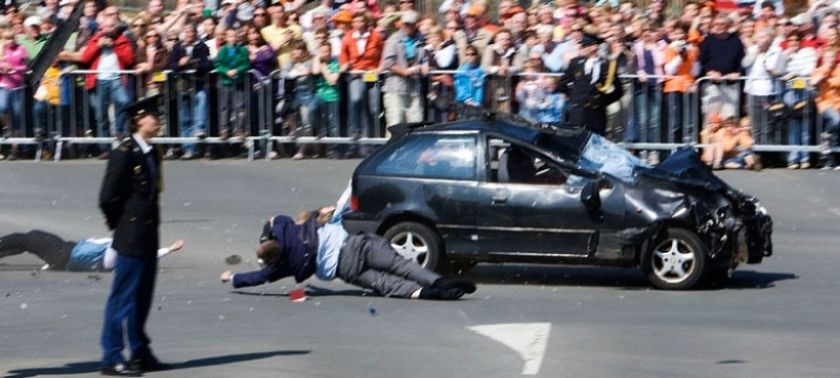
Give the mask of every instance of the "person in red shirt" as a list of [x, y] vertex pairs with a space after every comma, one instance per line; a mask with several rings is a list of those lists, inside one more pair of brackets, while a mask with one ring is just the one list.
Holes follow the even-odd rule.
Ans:
[[98, 136], [106, 137], [111, 135], [111, 128], [108, 113], [109, 106], [113, 103], [116, 108], [116, 124], [114, 128], [117, 138], [125, 136], [126, 115], [124, 109], [128, 104], [130, 99], [125, 80], [126, 78], [115, 71], [127, 70], [133, 68], [135, 61], [135, 54], [132, 44], [126, 36], [117, 30], [117, 17], [108, 17], [99, 25], [100, 31], [92, 37], [82, 51], [77, 53], [63, 52], [59, 54], [59, 59], [75, 61], [82, 65], [99, 72], [86, 75], [86, 90], [96, 90], [96, 116], [98, 127]]

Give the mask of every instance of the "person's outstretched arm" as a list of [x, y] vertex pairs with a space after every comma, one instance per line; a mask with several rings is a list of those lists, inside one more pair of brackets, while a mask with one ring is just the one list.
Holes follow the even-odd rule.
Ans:
[[230, 271], [226, 271], [221, 274], [220, 279], [222, 283], [232, 282], [234, 288], [238, 288], [256, 286], [266, 283], [273, 282], [285, 277], [293, 276], [294, 274], [282, 265], [283, 264], [271, 264], [260, 270], [243, 273], [234, 273]]
[[[117, 252], [109, 246], [106, 250], [103, 259], [103, 269], [109, 271], [114, 269], [116, 265]], [[165, 256], [182, 248], [184, 243], [183, 240], [178, 240], [168, 247], [158, 249], [157, 255], [158, 259], [160, 259]]]

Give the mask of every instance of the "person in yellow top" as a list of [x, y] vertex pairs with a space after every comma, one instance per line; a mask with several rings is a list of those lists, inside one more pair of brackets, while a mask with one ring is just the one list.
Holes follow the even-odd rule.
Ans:
[[685, 93], [689, 91], [700, 68], [697, 63], [698, 51], [697, 47], [686, 40], [689, 24], [679, 22], [670, 33], [669, 38], [672, 42], [664, 48], [664, 74], [671, 77], [664, 81], [663, 88], [667, 101], [667, 121], [668, 133], [667, 142], [676, 143], [682, 142], [683, 135], [690, 135], [682, 130], [683, 121], [688, 115], [684, 114], [683, 100]]
[[[57, 130], [55, 121], [49, 122], [50, 119], [55, 120], [55, 117], [48, 117], [48, 114], [55, 114], [57, 108], [60, 104], [59, 89], [60, 76], [62, 71], [59, 66], [59, 62], [55, 61], [45, 72], [37, 89], [34, 95], [33, 116], [36, 137], [46, 137], [49, 130], [56, 132], [61, 132], [61, 136], [69, 136], [69, 122], [62, 122], [62, 130]], [[49, 160], [53, 148], [52, 143], [43, 150], [42, 159]]]
[[272, 23], [261, 30], [261, 34], [265, 40], [278, 55], [278, 63], [279, 67], [283, 67], [289, 60], [293, 45], [292, 41], [302, 40], [302, 30], [300, 26], [295, 24], [287, 24], [287, 16], [284, 6], [279, 3], [274, 3], [267, 9], [271, 17]]

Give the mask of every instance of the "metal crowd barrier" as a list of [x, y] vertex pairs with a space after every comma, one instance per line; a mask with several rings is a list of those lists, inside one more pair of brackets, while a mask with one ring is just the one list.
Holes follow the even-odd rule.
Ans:
[[[248, 149], [248, 159], [255, 159], [260, 148], [268, 160], [271, 151], [283, 151], [283, 145], [373, 145], [386, 143], [382, 87], [386, 75], [373, 71], [352, 71], [341, 75], [337, 136], [314, 118], [304, 122], [299, 107], [302, 94], [290, 79], [280, 70], [264, 75], [251, 70], [228, 97], [215, 71], [203, 74], [192, 71], [156, 73], [153, 80], [137, 76], [134, 71], [111, 71], [122, 79], [129, 102], [156, 91], [164, 97], [161, 136], [154, 139], [154, 143], [169, 145], [213, 145], [243, 143]], [[643, 151], [670, 150], [686, 146], [703, 148], [699, 135], [710, 113], [717, 112], [737, 118], [750, 117], [756, 144], [752, 149], [761, 152], [825, 152], [825, 148], [817, 144], [822, 128], [822, 120], [814, 106], [815, 91], [803, 80], [766, 80], [773, 89], [766, 95], [753, 95], [743, 89], [753, 79], [745, 78], [722, 82], [706, 77], [697, 79], [687, 92], [664, 93], [663, 84], [670, 76], [650, 76], [643, 82], [635, 75], [622, 75], [617, 84], [625, 87], [625, 97], [608, 109], [611, 137], [628, 149]], [[16, 127], [17, 133], [0, 138], [0, 145], [35, 145], [37, 161], [46, 144], [52, 143], [55, 149], [54, 160], [60, 160], [62, 148], [68, 145], [106, 145], [112, 143], [119, 130], [112, 125], [105, 136], [97, 127], [96, 106], [98, 99], [96, 90], [88, 91], [84, 84], [85, 75], [109, 73], [104, 71], [76, 70], [59, 75], [60, 105], [46, 105], [46, 114], [39, 113], [33, 128]], [[520, 73], [509, 76], [482, 75], [483, 105], [493, 110], [516, 113], [528, 106], [517, 101], [519, 84], [534, 76], [542, 79], [559, 78], [563, 74], [549, 73]], [[434, 122], [454, 119], [447, 108], [436, 101], [438, 97], [457, 98], [457, 89], [442, 78], [455, 78], [461, 72], [453, 70], [437, 70], [416, 79], [422, 81], [422, 98], [427, 103], [423, 117]], [[185, 106], [194, 118], [200, 83], [204, 85], [207, 109], [203, 128], [206, 136], [182, 135]], [[785, 104], [791, 111], [781, 118], [770, 105]], [[24, 106], [20, 116], [22, 126], [26, 124], [28, 107]], [[103, 113], [116, 122], [117, 111]], [[221, 132], [229, 124], [227, 139]], [[27, 96], [26, 88], [20, 88], [22, 95]], [[243, 131], [237, 137], [233, 130]]]

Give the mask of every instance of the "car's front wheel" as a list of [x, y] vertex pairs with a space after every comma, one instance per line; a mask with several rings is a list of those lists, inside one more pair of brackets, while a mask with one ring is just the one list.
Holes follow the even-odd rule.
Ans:
[[642, 267], [650, 282], [656, 287], [662, 289], [679, 290], [692, 288], [700, 282], [704, 275], [707, 253], [703, 243], [695, 233], [681, 228], [669, 228], [653, 243], [653, 247], [645, 256]]
[[384, 238], [389, 241], [392, 248], [403, 257], [415, 262], [427, 270], [436, 271], [442, 266], [442, 256], [441, 243], [438, 234], [429, 227], [423, 224], [415, 222], [401, 222], [389, 228], [384, 234]]

